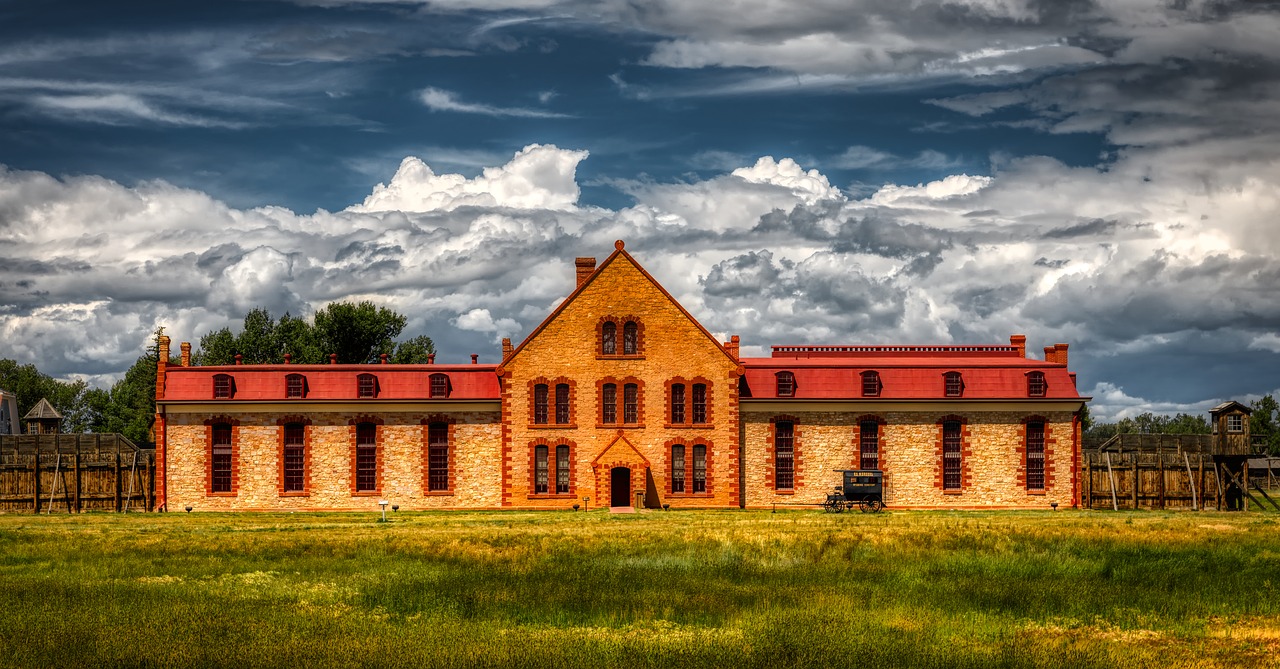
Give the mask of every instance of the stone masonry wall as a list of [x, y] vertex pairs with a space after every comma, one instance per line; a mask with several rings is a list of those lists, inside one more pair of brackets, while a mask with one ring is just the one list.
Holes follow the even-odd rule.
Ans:
[[447, 493], [425, 493], [425, 433], [422, 420], [437, 417], [440, 413], [392, 413], [366, 412], [357, 415], [380, 420], [380, 489], [374, 493], [353, 493], [353, 430], [350, 424], [356, 413], [311, 412], [300, 414], [311, 421], [307, 429], [308, 489], [303, 493], [281, 493], [281, 416], [267, 413], [238, 413], [228, 415], [238, 421], [234, 439], [236, 492], [232, 495], [208, 493], [210, 450], [207, 422], [215, 415], [169, 414], [167, 422], [168, 509], [175, 512], [190, 504], [195, 510], [378, 510], [377, 501], [382, 498], [405, 509], [444, 508], [497, 508], [500, 503], [500, 418], [498, 412], [466, 412], [449, 414], [455, 421], [452, 431], [453, 489]]
[[[1004, 412], [890, 412], [875, 414], [884, 420], [879, 445], [880, 468], [884, 472], [887, 506], [898, 508], [1047, 508], [1052, 501], [1065, 508], [1072, 505], [1072, 415], [1068, 412], [1028, 412], [1024, 413]], [[747, 507], [765, 507], [775, 503], [821, 503], [842, 481], [837, 469], [857, 469], [859, 452], [855, 436], [858, 420], [867, 414], [859, 412], [786, 412], [796, 419], [797, 486], [791, 493], [773, 490], [770, 422], [775, 413], [743, 410], [743, 424], [745, 489]], [[958, 493], [941, 490], [940, 419], [953, 415], [965, 418], [965, 485]], [[1043, 492], [1025, 489], [1023, 420], [1033, 415], [1046, 418], [1046, 486]]]

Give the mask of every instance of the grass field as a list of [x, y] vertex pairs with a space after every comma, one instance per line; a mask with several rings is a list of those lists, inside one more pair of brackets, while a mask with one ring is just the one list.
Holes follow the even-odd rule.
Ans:
[[647, 666], [820, 667], [1035, 666], [1280, 667], [1280, 514], [1056, 512], [890, 512], [876, 515], [707, 511], [616, 515], [604, 513], [400, 513], [379, 524], [375, 514], [156, 514], [0, 517], [0, 664], [11, 666]]

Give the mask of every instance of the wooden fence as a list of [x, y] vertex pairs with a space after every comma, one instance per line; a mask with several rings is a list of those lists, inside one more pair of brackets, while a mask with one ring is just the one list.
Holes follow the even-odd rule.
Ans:
[[113, 511], [151, 511], [154, 505], [155, 479], [155, 451], [140, 448], [119, 434], [47, 434], [43, 435], [0, 435], [0, 512], [70, 513], [90, 510]]
[[1081, 470], [1083, 507], [1093, 509], [1222, 509], [1226, 483], [1210, 456], [1204, 453], [1168, 452], [1145, 453], [1141, 452], [1084, 451]]

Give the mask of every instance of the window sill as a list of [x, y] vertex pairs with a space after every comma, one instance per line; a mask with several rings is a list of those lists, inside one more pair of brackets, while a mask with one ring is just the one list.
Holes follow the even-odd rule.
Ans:
[[526, 497], [531, 500], [554, 499], [558, 499], [571, 500], [576, 499], [575, 493], [559, 493], [555, 494], [543, 493], [539, 493], [535, 494], [530, 494]]
[[668, 493], [668, 498], [675, 499], [694, 499], [711, 498], [714, 496], [710, 493], [701, 492], [697, 493]]
[[1039, 496], [1043, 496], [1047, 494], [1047, 490], [1027, 490], [1027, 495]]
[[645, 356], [642, 354], [620, 354], [612, 355], [598, 354], [596, 357], [597, 360], [644, 360]]
[[611, 424], [597, 423], [595, 427], [599, 429], [644, 429], [645, 425], [642, 423], [637, 424], [635, 423], [617, 423]]
[[775, 489], [774, 493], [778, 495], [794, 495], [796, 491], [793, 489]]
[[943, 490], [941, 494], [948, 495], [961, 495], [963, 491], [961, 490], [951, 489], [953, 490]]
[[279, 497], [309, 497], [310, 493], [306, 491], [285, 491], [279, 493]]
[[220, 497], [233, 498], [238, 496], [238, 492], [234, 491], [230, 492], [210, 492], [206, 493], [206, 497]]
[[455, 495], [455, 492], [452, 490], [437, 490], [435, 491], [430, 491], [424, 492], [424, 496], [429, 497], [450, 497]]
[[354, 491], [350, 494], [354, 497], [376, 497], [382, 494], [380, 490], [368, 491], [361, 490], [363, 491]]
[[528, 429], [540, 430], [547, 429], [545, 430], [564, 429], [577, 429], [576, 423], [570, 423], [568, 424], [529, 424]]
[[669, 423], [664, 423], [664, 428], [669, 429], [714, 429], [714, 424], [708, 423], [698, 423], [694, 424], [686, 423], [675, 424]]

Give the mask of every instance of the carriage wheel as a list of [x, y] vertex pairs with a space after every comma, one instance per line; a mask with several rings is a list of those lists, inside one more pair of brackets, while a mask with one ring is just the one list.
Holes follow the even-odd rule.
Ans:
[[861, 513], [866, 513], [868, 509], [868, 503], [865, 499], [858, 501], [858, 506]]
[[834, 512], [834, 504], [832, 500], [828, 499], [822, 503], [822, 507], [825, 512], [829, 513]]
[[880, 512], [885, 506], [882, 500], [877, 498], [872, 500], [868, 503], [869, 508], [871, 512], [876, 513]]

